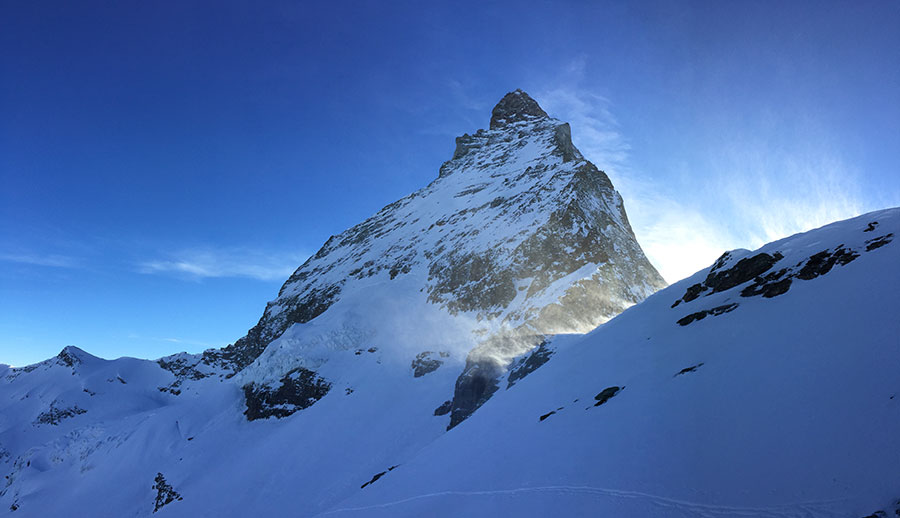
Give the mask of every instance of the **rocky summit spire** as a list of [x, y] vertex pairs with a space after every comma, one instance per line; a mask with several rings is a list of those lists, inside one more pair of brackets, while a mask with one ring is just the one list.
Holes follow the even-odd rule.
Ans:
[[492, 110], [492, 116], [490, 122], [490, 129], [496, 129], [510, 123], [526, 120], [530, 118], [544, 118], [548, 117], [547, 113], [541, 108], [537, 102], [521, 89], [507, 93]]

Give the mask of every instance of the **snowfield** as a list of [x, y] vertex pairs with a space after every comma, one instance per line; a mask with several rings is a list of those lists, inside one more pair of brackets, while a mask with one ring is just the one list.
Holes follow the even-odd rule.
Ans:
[[[740, 295], [754, 280], [678, 304], [690, 287], [708, 280], [708, 269], [661, 291], [586, 335], [560, 335], [550, 341], [551, 359], [507, 389], [506, 384], [470, 418], [448, 432], [446, 416], [433, 416], [463, 364], [453, 355], [442, 366], [420, 378], [383, 348], [336, 350], [328, 361], [332, 391], [312, 406], [285, 419], [245, 420], [239, 384], [212, 376], [192, 383], [178, 396], [156, 389], [171, 382], [174, 375], [153, 362], [131, 359], [101, 360], [72, 347], [48, 362], [3, 373], [0, 464], [5, 472], [1, 511], [20, 516], [146, 516], [154, 513], [154, 477], [160, 472], [181, 498], [159, 508], [159, 516], [233, 516], [276, 513], [298, 516], [486, 516], [516, 513], [527, 516], [862, 516], [891, 507], [900, 495], [900, 269], [900, 209], [890, 209], [837, 223], [770, 244], [754, 252], [738, 251], [718, 266], [721, 272], [761, 253], [783, 257], [766, 271], [799, 270], [821, 251], [852, 250], [858, 257], [807, 280], [795, 277], [788, 291], [771, 297]], [[728, 304], [738, 304], [733, 310], [679, 325], [684, 316]], [[85, 410], [49, 424], [40, 420], [52, 408]], [[595, 397], [611, 386], [621, 389], [601, 404]]]

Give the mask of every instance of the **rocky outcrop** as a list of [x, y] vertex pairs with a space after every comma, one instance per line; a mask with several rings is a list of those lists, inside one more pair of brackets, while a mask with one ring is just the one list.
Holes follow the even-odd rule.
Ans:
[[612, 386], [607, 388], [603, 390], [594, 397], [595, 401], [594, 407], [600, 406], [606, 403], [613, 397], [619, 394], [625, 387]]
[[678, 320], [677, 323], [682, 326], [686, 326], [692, 323], [703, 319], [707, 316], [718, 316], [735, 310], [739, 306], [736, 302], [723, 305], [693, 313], [692, 313]]
[[298, 411], [307, 408], [326, 395], [331, 388], [331, 383], [321, 378], [314, 372], [304, 368], [296, 368], [284, 375], [276, 387], [251, 383], [244, 385], [243, 389], [247, 408], [244, 413], [249, 421], [271, 417], [281, 418], [289, 416]]
[[182, 500], [181, 496], [166, 480], [163, 474], [158, 472], [154, 480], [154, 484], [151, 488], [157, 491], [155, 499], [153, 512], [155, 513], [165, 506], [173, 502]]
[[509, 371], [507, 389], [511, 388], [514, 384], [536, 370], [548, 361], [554, 352], [549, 346], [548, 342], [544, 341], [539, 346], [523, 357], [511, 364]]
[[438, 369], [443, 364], [444, 360], [450, 356], [448, 352], [442, 351], [438, 353], [430, 351], [424, 351], [426, 352], [419, 353], [412, 362], [411, 367], [416, 378], [421, 377]]
[[547, 114], [534, 99], [520, 89], [514, 91], [506, 94], [493, 109], [490, 122], [490, 129], [497, 129], [516, 122], [526, 121], [537, 118], [548, 118]]
[[49, 409], [39, 414], [32, 424], [35, 426], [44, 425], [58, 425], [61, 421], [86, 413], [86, 410], [75, 405], [68, 407], [59, 407], [59, 401], [55, 400], [50, 404]]

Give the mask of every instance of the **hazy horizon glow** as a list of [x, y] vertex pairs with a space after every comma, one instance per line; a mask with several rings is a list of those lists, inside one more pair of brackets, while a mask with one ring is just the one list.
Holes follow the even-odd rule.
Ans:
[[133, 356], [153, 358], [185, 349], [193, 352], [234, 342], [252, 326], [286, 277], [328, 239], [436, 178], [440, 164], [452, 155], [455, 137], [487, 127], [491, 108], [506, 92], [522, 87], [553, 117], [570, 122], [575, 146], [609, 176], [620, 193], [640, 244], [667, 281], [674, 282], [706, 266], [727, 249], [757, 247], [772, 240], [872, 210], [900, 205], [900, 67], [900, 4], [836, 2], [823, 10], [818, 3], [615, 2], [497, 3], [318, 5], [272, 2], [264, 10], [253, 4], [114, 4], [91, 2], [8, 3], [0, 7], [0, 187], [0, 362], [21, 365], [45, 359], [71, 343], [101, 357]]

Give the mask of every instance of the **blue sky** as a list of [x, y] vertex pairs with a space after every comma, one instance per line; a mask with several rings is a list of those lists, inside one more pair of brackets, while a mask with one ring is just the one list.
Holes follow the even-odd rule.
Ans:
[[507, 91], [523, 87], [553, 116], [571, 122], [575, 144], [610, 177], [622, 194], [639, 241], [670, 283], [708, 264], [725, 249], [755, 247], [776, 238], [874, 209], [900, 205], [900, 2], [454, 2], [440, 3], [402, 2], [4, 2], [0, 8], [0, 343], [0, 362], [20, 365], [44, 359], [71, 343], [103, 357], [132, 356], [153, 358], [181, 350], [198, 351], [232, 342], [252, 326], [286, 277], [327, 239], [435, 178], [441, 163], [452, 155], [455, 136], [487, 126], [492, 105]]

